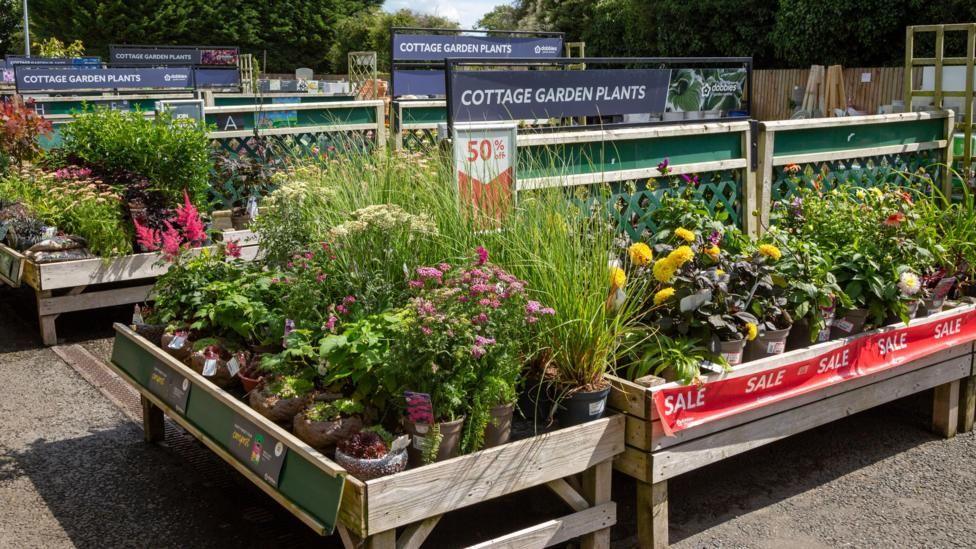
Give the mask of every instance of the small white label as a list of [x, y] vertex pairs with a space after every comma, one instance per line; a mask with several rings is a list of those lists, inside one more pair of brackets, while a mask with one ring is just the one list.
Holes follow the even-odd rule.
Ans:
[[248, 198], [246, 208], [246, 213], [252, 220], [257, 219], [259, 211], [258, 209], [257, 198], [252, 196]]
[[743, 354], [741, 350], [736, 352], [730, 352], [722, 353], [722, 357], [732, 366], [737, 365], [741, 363]]
[[275, 447], [274, 450], [274, 454], [276, 457], [280, 457], [283, 452], [284, 448], [282, 442], [278, 442]]
[[784, 353], [785, 349], [785, 340], [780, 341], [767, 342], [767, 348], [766, 352], [771, 355]]
[[605, 408], [606, 400], [600, 400], [589, 404], [589, 415], [594, 416], [602, 414]]
[[217, 359], [212, 358], [206, 360], [204, 364], [203, 372], [202, 372], [205, 377], [211, 377], [216, 374], [217, 366]]
[[862, 72], [860, 76], [862, 84], [863, 83], [870, 83], [872, 79], [872, 74], [869, 72]]
[[176, 350], [181, 349], [184, 345], [186, 341], [186, 336], [178, 335], [173, 337], [173, 338], [168, 345], [168, 348]]
[[425, 451], [427, 445], [425, 437], [417, 436], [415, 435], [413, 438], [413, 448], [421, 451]]
[[703, 360], [700, 364], [700, 368], [710, 371], [714, 373], [724, 373], [724, 367], [718, 364], [709, 361]]
[[830, 336], [830, 325], [828, 324], [827, 328], [819, 332], [817, 336], [817, 342], [820, 343], [828, 341]]
[[240, 369], [238, 360], [237, 360], [236, 356], [230, 359], [226, 364], [231, 377], [233, 377], [237, 375]]
[[57, 230], [57, 226], [48, 226], [43, 228], [43, 239], [49, 239], [53, 238], [56, 234]]
[[837, 327], [841, 331], [849, 333], [852, 331], [854, 326], [853, 323], [845, 319], [841, 319], [834, 322], [833, 326]]
[[145, 324], [141, 309], [139, 305], [135, 305], [132, 320], [132, 325], [141, 325]]

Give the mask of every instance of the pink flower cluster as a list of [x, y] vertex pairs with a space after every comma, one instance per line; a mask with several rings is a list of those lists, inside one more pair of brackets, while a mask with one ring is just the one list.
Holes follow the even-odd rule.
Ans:
[[204, 224], [196, 207], [191, 203], [188, 194], [184, 191], [184, 204], [176, 208], [176, 215], [174, 219], [164, 221], [165, 230], [154, 229], [140, 224], [137, 219], [133, 219], [138, 243], [145, 249], [149, 251], [162, 251], [164, 257], [169, 260], [175, 260], [183, 249], [197, 247], [203, 244], [207, 239]]
[[86, 167], [68, 166], [59, 169], [53, 172], [53, 176], [57, 179], [62, 180], [66, 180], [70, 179], [72, 180], [88, 178], [92, 174], [92, 170]]
[[538, 322], [540, 316], [551, 316], [555, 315], [555, 310], [550, 307], [545, 307], [537, 301], [531, 300], [526, 303], [525, 310], [526, 315], [525, 319], [527, 323], [532, 324]]

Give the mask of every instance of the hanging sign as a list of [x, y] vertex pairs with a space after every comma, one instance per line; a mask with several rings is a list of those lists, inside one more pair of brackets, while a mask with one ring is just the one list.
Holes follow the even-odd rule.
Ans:
[[454, 122], [466, 122], [557, 118], [581, 116], [599, 116], [663, 112], [668, 92], [670, 69], [607, 69], [603, 70], [582, 70], [487, 71], [461, 70], [449, 70], [450, 110]]
[[229, 69], [194, 68], [194, 79], [195, 87], [199, 89], [210, 88], [232, 88], [241, 86], [240, 72], [235, 68]]
[[17, 91], [62, 91], [164, 88], [193, 88], [192, 68], [91, 68], [60, 66], [56, 67], [19, 65], [14, 67]]
[[392, 58], [394, 62], [411, 61], [443, 62], [447, 58], [552, 58], [561, 56], [563, 48], [563, 39], [559, 37], [520, 37], [408, 34], [395, 33], [393, 37], [393, 53]]
[[420, 69], [406, 70], [394, 69], [392, 79], [393, 87], [392, 94], [395, 98], [407, 95], [428, 95], [441, 96], [445, 95], [445, 74], [443, 70], [424, 70]]
[[473, 212], [488, 226], [496, 224], [512, 207], [515, 199], [515, 158], [517, 126], [513, 123], [503, 124], [456, 124], [453, 129], [453, 155], [457, 183], [462, 203], [470, 206]]
[[744, 66], [734, 68], [714, 68], [677, 69], [672, 72], [668, 93], [667, 110], [681, 112], [704, 111], [727, 111], [743, 109], [743, 96], [748, 74]]
[[6, 63], [9, 68], [18, 65], [67, 65], [76, 66], [101, 67], [101, 58], [96, 56], [76, 57], [77, 58], [63, 57], [42, 57], [34, 56], [30, 57], [19, 55], [6, 55]]
[[929, 322], [876, 333], [854, 339], [844, 345], [832, 348], [814, 357], [747, 375], [685, 386], [661, 389], [653, 393], [653, 402], [666, 435], [671, 436], [676, 432], [821, 389], [834, 384], [878, 373], [896, 366], [918, 360], [939, 351], [976, 340], [976, 311], [968, 307], [965, 311], [952, 315], [941, 315]]

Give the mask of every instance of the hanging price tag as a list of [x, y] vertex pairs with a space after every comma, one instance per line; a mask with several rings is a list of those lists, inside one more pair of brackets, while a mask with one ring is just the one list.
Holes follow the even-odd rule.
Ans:
[[517, 126], [512, 123], [500, 124], [455, 124], [454, 129], [453, 155], [458, 187], [463, 203], [470, 206], [474, 214], [482, 218], [487, 226], [502, 218], [513, 206], [516, 192], [515, 163]]

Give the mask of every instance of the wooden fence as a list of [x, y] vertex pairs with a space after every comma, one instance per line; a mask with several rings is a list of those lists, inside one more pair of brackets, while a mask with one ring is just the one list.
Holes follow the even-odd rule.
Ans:
[[[877, 114], [880, 106], [902, 99], [904, 91], [904, 67], [882, 67], [878, 68], [844, 68], [843, 73], [845, 90], [848, 99], [858, 111], [868, 115]], [[778, 70], [755, 70], [753, 76], [753, 86], [755, 90], [755, 103], [753, 107], [753, 115], [756, 119], [764, 121], [789, 119], [793, 110], [790, 105], [790, 100], [794, 86], [805, 89], [810, 69], [780, 69]], [[921, 69], [915, 69], [913, 76], [917, 88], [921, 86]], [[866, 77], [869, 81], [863, 82]]]

